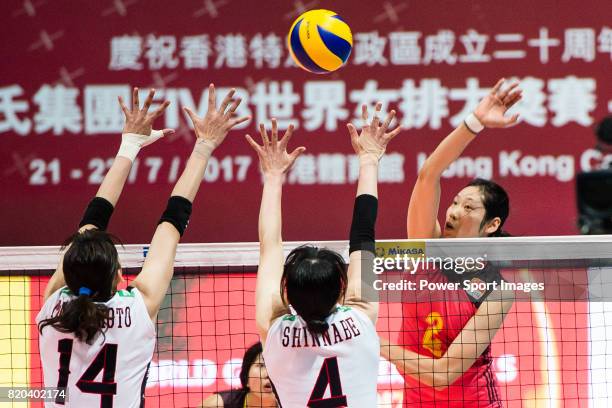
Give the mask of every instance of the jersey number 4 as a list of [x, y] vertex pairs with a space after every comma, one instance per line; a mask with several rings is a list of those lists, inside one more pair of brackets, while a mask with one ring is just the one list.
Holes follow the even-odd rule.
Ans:
[[[307, 405], [310, 408], [326, 408], [347, 407], [347, 400], [345, 395], [343, 395], [338, 366], [337, 358], [335, 357], [325, 359], [320, 371], [314, 387]], [[328, 385], [330, 389], [330, 398], [323, 398]]]
[[[117, 353], [117, 344], [105, 344], [75, 385], [84, 393], [101, 394], [101, 399], [100, 408], [113, 408], [113, 398], [117, 391], [117, 385], [114, 378], [115, 376]], [[66, 388], [68, 384], [68, 378], [70, 373], [69, 366], [72, 353], [73, 339], [63, 339], [58, 342], [58, 351], [60, 354], [59, 375], [57, 388]], [[65, 405], [65, 398], [58, 396], [55, 401], [56, 404]], [[102, 382], [94, 382], [95, 379], [102, 370]]]

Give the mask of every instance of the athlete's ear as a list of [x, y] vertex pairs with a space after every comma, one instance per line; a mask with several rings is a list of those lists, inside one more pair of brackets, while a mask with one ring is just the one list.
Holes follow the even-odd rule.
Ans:
[[501, 224], [501, 220], [500, 217], [496, 217], [487, 223], [484, 229], [484, 236], [488, 236], [493, 233], [499, 229]]

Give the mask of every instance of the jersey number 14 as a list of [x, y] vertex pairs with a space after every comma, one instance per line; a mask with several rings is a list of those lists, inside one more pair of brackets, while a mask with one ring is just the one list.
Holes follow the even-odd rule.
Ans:
[[[117, 391], [117, 385], [114, 379], [115, 375], [118, 344], [105, 344], [103, 347], [76, 383], [76, 387], [83, 393], [100, 394], [101, 398], [100, 408], [113, 408], [113, 398]], [[73, 339], [63, 339], [58, 342], [58, 351], [60, 355], [59, 374], [57, 388], [66, 388], [68, 384], [68, 380], [70, 372], [69, 367], [72, 353]], [[56, 404], [65, 405], [65, 397], [58, 396], [55, 401]], [[94, 382], [95, 379], [102, 370], [102, 382]]]

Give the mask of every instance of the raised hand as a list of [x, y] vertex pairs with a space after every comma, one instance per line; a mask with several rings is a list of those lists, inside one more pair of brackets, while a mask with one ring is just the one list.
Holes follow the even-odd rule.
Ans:
[[216, 97], [214, 84], [210, 84], [209, 88], [208, 103], [208, 109], [205, 117], [198, 117], [189, 107], [184, 107], [185, 112], [188, 114], [192, 122], [199, 144], [204, 144], [212, 151], [222, 143], [230, 129], [251, 118], [248, 116], [235, 118], [234, 114], [242, 99], [232, 99], [236, 89], [230, 90], [223, 100], [219, 108], [216, 107]]
[[518, 113], [508, 117], [505, 116], [506, 111], [512, 107], [517, 102], [522, 98], [522, 90], [517, 89], [518, 83], [514, 83], [501, 92], [501, 88], [505, 80], [501, 78], [492, 89], [490, 93], [481, 100], [474, 112], [475, 117], [486, 127], [497, 128], [503, 128], [515, 124], [519, 116]]
[[127, 108], [121, 95], [118, 98], [121, 108], [124, 113], [126, 120], [122, 133], [132, 133], [142, 135], [151, 135], [151, 139], [146, 141], [144, 145], [149, 144], [161, 137], [174, 133], [174, 129], [164, 129], [160, 131], [156, 131], [155, 135], [152, 134], [152, 127], [154, 120], [158, 118], [165, 110], [170, 103], [168, 100], [164, 101], [161, 106], [157, 108], [154, 112], [150, 113], [148, 111], [152, 103], [155, 90], [151, 88], [142, 108], [140, 109], [138, 88], [134, 87], [133, 91], [132, 104], [131, 109]]
[[260, 132], [263, 142], [263, 147], [257, 144], [250, 135], [246, 135], [246, 138], [249, 143], [258, 154], [262, 171], [264, 175], [283, 175], [290, 169], [299, 155], [306, 150], [305, 147], [298, 147], [290, 153], [287, 152], [287, 145], [292, 136], [294, 128], [291, 124], [280, 141], [278, 138], [278, 131], [276, 119], [272, 119], [272, 130], [270, 139], [263, 123], [259, 125]]
[[352, 123], [347, 124], [348, 129], [351, 137], [351, 143], [355, 151], [360, 158], [368, 156], [376, 157], [377, 162], [382, 157], [386, 149], [387, 144], [401, 131], [401, 126], [398, 126], [394, 129], [388, 132], [387, 131], [396, 113], [394, 110], [391, 110], [381, 125], [377, 115], [383, 106], [380, 102], [375, 105], [375, 112], [372, 121], [368, 123], [368, 112], [366, 104], [362, 105], [362, 112], [363, 126], [359, 135], [356, 128]]

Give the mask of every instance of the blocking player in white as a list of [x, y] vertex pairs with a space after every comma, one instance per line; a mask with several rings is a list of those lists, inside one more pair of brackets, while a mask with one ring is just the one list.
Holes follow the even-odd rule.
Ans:
[[222, 143], [231, 128], [249, 118], [232, 117], [241, 100], [233, 100], [233, 90], [229, 92], [217, 110], [214, 87], [211, 83], [209, 90], [208, 111], [203, 118], [197, 117], [190, 109], [184, 108], [194, 124], [197, 139], [184, 171], [176, 184], [155, 232], [142, 270], [126, 290], [117, 290], [117, 285], [123, 281], [118, 255], [111, 237], [105, 230], [128, 176], [133, 162], [140, 148], [172, 130], [152, 131], [152, 123], [169, 106], [167, 101], [153, 113], [147, 112], [155, 94], [152, 89], [141, 110], [138, 98], [138, 90], [134, 89], [132, 109], [128, 109], [120, 98], [120, 103], [126, 117], [121, 146], [113, 164], [83, 216], [79, 231], [72, 237], [59, 265], [45, 289], [43, 306], [36, 319], [40, 332], [40, 349], [45, 387], [67, 388], [68, 400], [60, 394], [53, 402], [47, 402], [46, 407], [142, 407], [148, 367], [153, 355], [156, 337], [154, 323], [173, 275], [173, 265], [178, 242], [188, 223], [193, 201], [200, 186], [207, 163], [214, 149]]
[[374, 228], [377, 211], [377, 179], [378, 165], [389, 141], [399, 133], [399, 128], [386, 132], [395, 114], [391, 112], [382, 125], [376, 115], [369, 124], [367, 110], [364, 105], [363, 112], [364, 125], [360, 135], [352, 124], [348, 125], [353, 147], [359, 158], [360, 168], [358, 185], [350, 237], [350, 262], [347, 270], [341, 255], [329, 250], [312, 246], [304, 246], [294, 249], [284, 261], [281, 233], [281, 194], [285, 175], [305, 148], [299, 147], [290, 154], [286, 150], [294, 128], [289, 127], [282, 139], [278, 141], [277, 122], [272, 118], [272, 132], [270, 138], [263, 124], [259, 126], [264, 145], [259, 145], [247, 134], [247, 139], [259, 156], [264, 182], [259, 221], [260, 257], [256, 289], [256, 321], [261, 340], [264, 345], [263, 356], [269, 374], [282, 406], [291, 408], [318, 407], [375, 407], [377, 399], [376, 389], [379, 360], [379, 343], [375, 327], [378, 311], [378, 304], [365, 299], [361, 291], [361, 258], [374, 253]]

